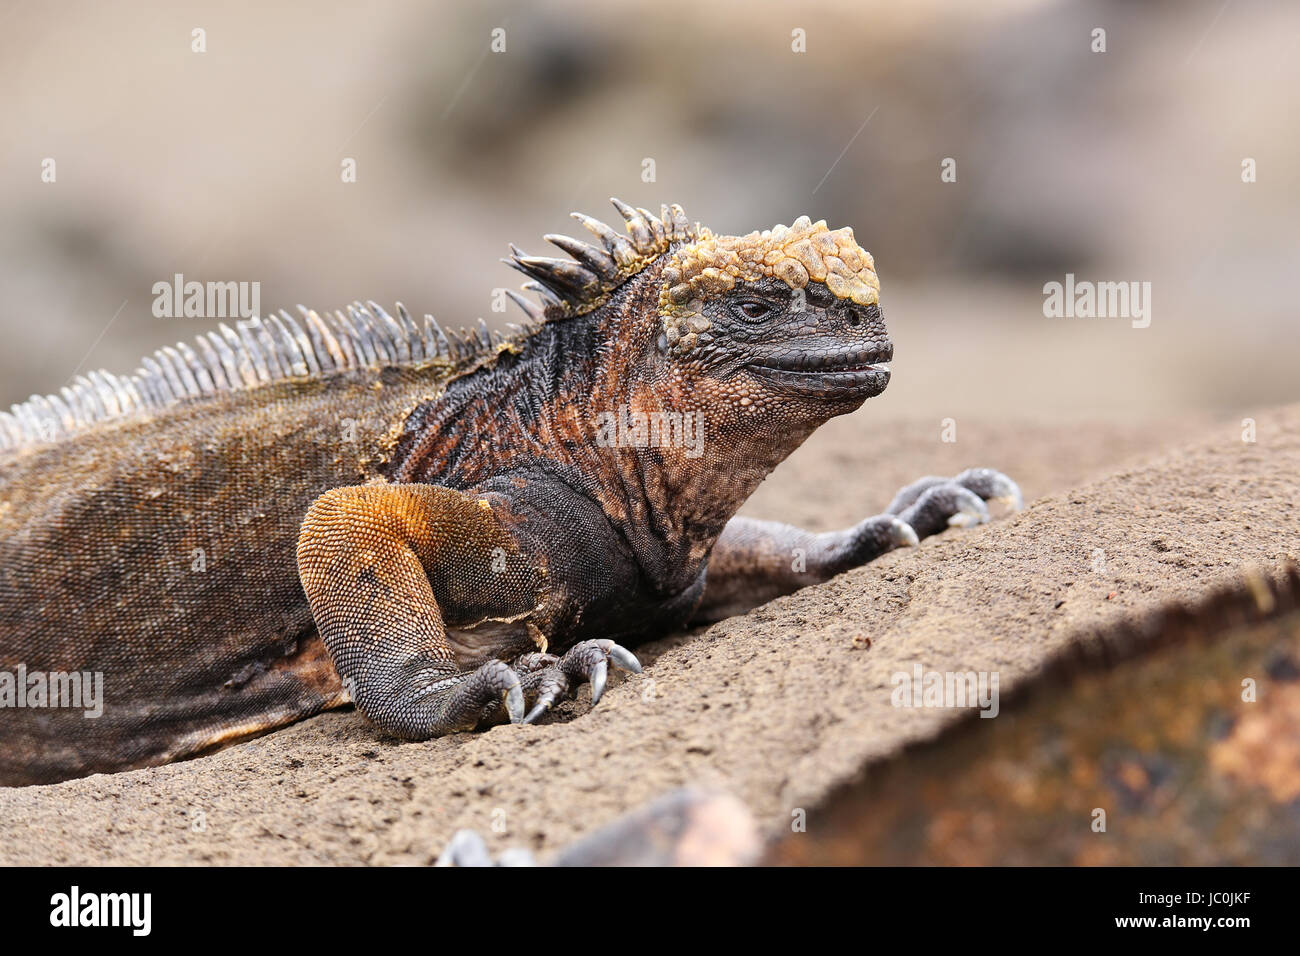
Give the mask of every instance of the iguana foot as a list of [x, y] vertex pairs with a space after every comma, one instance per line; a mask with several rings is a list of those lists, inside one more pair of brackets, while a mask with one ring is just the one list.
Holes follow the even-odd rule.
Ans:
[[604, 693], [609, 663], [633, 673], [641, 673], [641, 666], [634, 654], [611, 640], [598, 639], [582, 641], [571, 648], [561, 657], [542, 653], [532, 653], [515, 660], [515, 667], [521, 672], [524, 693], [527, 698], [536, 701], [523, 719], [523, 723], [532, 723], [553, 706], [555, 702], [575, 693], [578, 685], [590, 681], [592, 688], [592, 705], [596, 704]]
[[1023, 497], [1017, 484], [1006, 475], [988, 468], [971, 468], [952, 478], [928, 476], [911, 483], [899, 492], [886, 510], [886, 515], [895, 515], [914, 530], [918, 538], [930, 537], [950, 526], [966, 527], [989, 521], [989, 511], [984, 501], [992, 500], [1004, 503], [1016, 510], [1023, 508]]
[[432, 675], [408, 692], [408, 707], [421, 707], [428, 715], [429, 724], [420, 728], [414, 739], [425, 739], [429, 736], [473, 729], [501, 721], [502, 711], [510, 723], [520, 723], [524, 717], [526, 705], [523, 682], [519, 674], [506, 662], [493, 659], [475, 669], [442, 677]]

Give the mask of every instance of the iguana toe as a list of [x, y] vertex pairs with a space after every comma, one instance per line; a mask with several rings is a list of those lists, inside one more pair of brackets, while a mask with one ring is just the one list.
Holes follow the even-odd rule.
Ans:
[[451, 689], [438, 689], [447, 696], [438, 725], [439, 731], [446, 732], [443, 728], [474, 727], [483, 722], [492, 723], [500, 720], [500, 709], [504, 708], [511, 723], [520, 723], [524, 718], [524, 684], [509, 664], [503, 661], [488, 661], [475, 670], [459, 676], [458, 681]]
[[1016, 482], [1004, 474], [989, 468], [971, 468], [952, 478], [929, 476], [920, 479], [900, 490], [885, 513], [896, 516], [910, 527], [918, 538], [925, 538], [950, 527], [968, 527], [987, 522], [990, 517], [986, 501], [997, 501], [1019, 511], [1024, 505], [1023, 496]]
[[608, 670], [608, 662], [612, 661], [617, 666], [635, 673], [641, 673], [640, 663], [631, 652], [609, 639], [594, 639], [580, 642], [570, 649], [561, 659], [558, 666], [575, 684], [586, 680], [592, 684], [592, 703], [596, 703], [603, 694]]
[[525, 681], [529, 683], [529, 690], [536, 695], [533, 705], [524, 718], [523, 723], [529, 724], [533, 723], [553, 706], [555, 702], [567, 696], [570, 685], [568, 677], [555, 666], [548, 666], [525, 677]]
[[[954, 502], [958, 509], [948, 517], [947, 522], [950, 527], [970, 527], [990, 521], [990, 513], [983, 500], [973, 493], [966, 489], [960, 489], [965, 494], [954, 492]], [[944, 486], [939, 488], [931, 491], [943, 490]]]
[[510, 723], [521, 723], [525, 715], [525, 699], [523, 685], [519, 676], [505, 661], [493, 660], [483, 664], [455, 689], [451, 705], [448, 709], [449, 713], [473, 712], [476, 705], [489, 718], [499, 705], [504, 707]]
[[592, 705], [597, 704], [603, 695], [607, 681], [609, 664], [634, 673], [641, 673], [642, 668], [634, 654], [611, 640], [598, 639], [581, 641], [552, 663], [528, 673], [525, 677], [526, 688], [536, 696], [533, 707], [523, 719], [523, 723], [533, 723], [554, 705], [556, 701], [574, 692], [580, 683], [589, 682], [592, 688]]
[[938, 533], [948, 527], [969, 527], [989, 520], [988, 508], [977, 494], [953, 481], [946, 481], [929, 487], [909, 506], [898, 516], [911, 527], [919, 538], [925, 538]]
[[1017, 483], [1005, 474], [989, 468], [970, 468], [955, 477], [953, 481], [979, 495], [982, 499], [1007, 504], [1015, 510], [1022, 510], [1024, 506], [1023, 496]]

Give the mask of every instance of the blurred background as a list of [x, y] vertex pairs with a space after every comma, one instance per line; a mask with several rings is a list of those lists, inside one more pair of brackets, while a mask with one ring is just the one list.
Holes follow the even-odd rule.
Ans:
[[[455, 2], [97, 2], [8, 3], [0, 14], [0, 406], [57, 388], [80, 371], [135, 369], [141, 354], [215, 326], [215, 321], [153, 317], [153, 284], [181, 273], [190, 281], [260, 281], [262, 310], [399, 300], [450, 325], [518, 320], [492, 311], [492, 290], [521, 280], [498, 261], [510, 241], [540, 253], [542, 233], [580, 231], [569, 210], [613, 217], [609, 195], [652, 208], [673, 200], [717, 232], [741, 233], [807, 215], [852, 228], [877, 261], [885, 313], [898, 350], [893, 384], [870, 408], [877, 418], [996, 416], [1053, 421], [1157, 420], [1191, 414], [1227, 418], [1300, 397], [1300, 330], [1296, 302], [1300, 196], [1300, 4], [1243, 1], [1095, 2], [920, 0], [916, 2]], [[1123, 318], [1044, 318], [1044, 282], [1078, 280], [1151, 282], [1151, 326], [1139, 329]], [[955, 160], [956, 182], [941, 181], [944, 159]], [[1257, 182], [1242, 182], [1245, 160], [1254, 160]], [[355, 183], [340, 173], [354, 159]], [[56, 181], [41, 178], [52, 157]]]

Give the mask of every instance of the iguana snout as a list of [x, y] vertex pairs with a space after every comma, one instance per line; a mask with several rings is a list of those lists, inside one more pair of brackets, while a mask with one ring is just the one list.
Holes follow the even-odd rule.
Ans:
[[738, 284], [732, 291], [699, 305], [700, 314], [709, 324], [686, 361], [696, 360], [716, 377], [752, 379], [759, 388], [832, 402], [838, 399], [859, 402], [882, 392], [890, 379], [888, 365], [894, 351], [877, 304], [863, 305], [833, 296], [823, 283], [811, 282], [795, 290], [776, 278]]

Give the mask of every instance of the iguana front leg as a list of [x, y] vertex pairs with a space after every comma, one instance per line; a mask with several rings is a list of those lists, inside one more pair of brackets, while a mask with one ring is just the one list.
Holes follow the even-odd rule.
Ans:
[[[519, 656], [534, 646], [525, 620], [541, 606], [545, 588], [544, 561], [512, 533], [509, 506], [499, 495], [474, 496], [432, 485], [402, 484], [339, 488], [325, 494], [311, 506], [300, 533], [297, 554], [300, 577], [325, 646], [359, 710], [384, 730], [408, 739], [422, 739], [471, 728], [504, 712], [513, 723], [523, 721], [528, 697], [550, 700], [583, 679], [604, 681], [606, 659], [632, 656], [608, 641], [583, 641], [556, 663], [564, 682], [555, 688], [546, 667], [532, 667], [536, 655]], [[522, 676], [504, 660], [516, 657], [536, 672]], [[464, 636], [455, 648], [449, 638], [449, 626]], [[481, 643], [469, 651], [462, 645], [482, 633]]]
[[900, 490], [884, 513], [871, 517], [850, 528], [819, 534], [781, 523], [738, 517], [728, 522], [710, 555], [704, 596], [693, 621], [707, 623], [746, 612], [763, 603], [806, 586], [821, 583], [842, 572], [864, 564], [898, 547], [912, 545], [951, 526], [963, 526], [985, 522], [990, 516], [984, 500], [1005, 500], [1017, 509], [1024, 505], [1019, 489], [1009, 477], [990, 469], [972, 468], [953, 478], [925, 477]]

